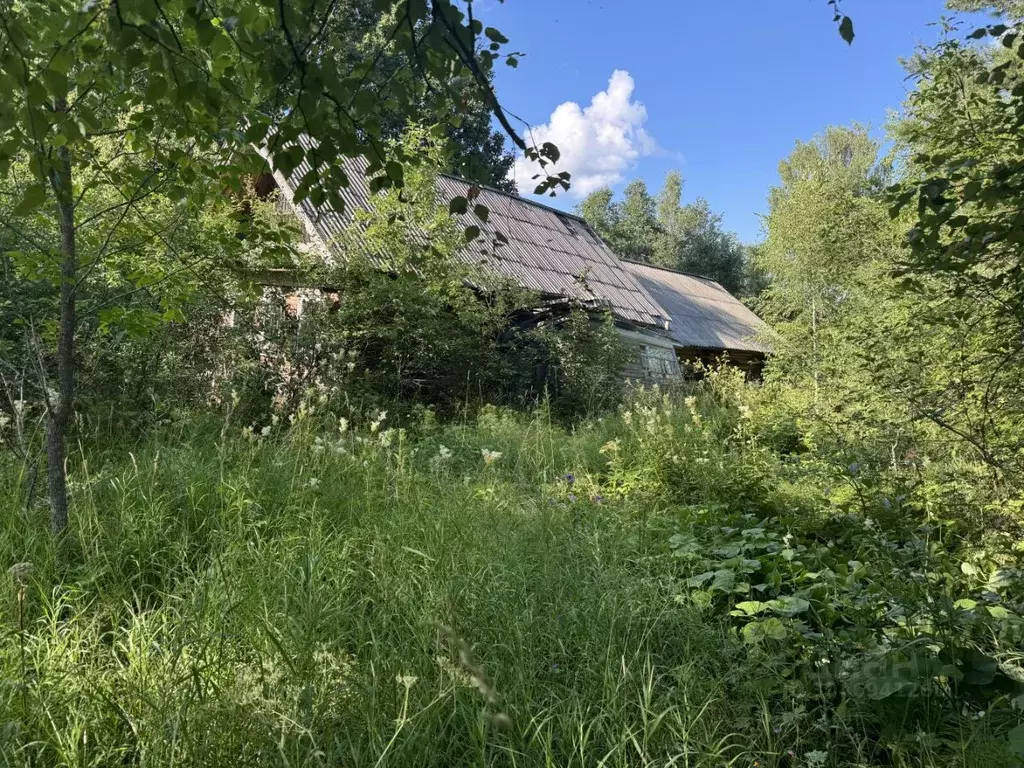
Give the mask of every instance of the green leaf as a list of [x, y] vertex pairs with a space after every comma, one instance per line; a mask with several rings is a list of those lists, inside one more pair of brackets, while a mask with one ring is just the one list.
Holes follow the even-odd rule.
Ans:
[[1012, 729], [1007, 736], [1011, 751], [1018, 757], [1024, 758], [1024, 723]]
[[736, 573], [728, 569], [719, 569], [714, 574], [714, 579], [711, 588], [720, 590], [724, 592], [732, 591], [736, 583]]
[[852, 44], [855, 36], [852, 19], [848, 16], [844, 16], [839, 25], [839, 33], [842, 39], [848, 44]]
[[36, 183], [28, 186], [25, 190], [20, 201], [13, 211], [15, 216], [24, 216], [31, 212], [45, 203], [46, 199], [46, 190], [44, 185]]
[[356, 93], [353, 101], [353, 105], [358, 112], [364, 114], [372, 111], [377, 103], [378, 97], [371, 91], [364, 89]]
[[688, 586], [697, 588], [701, 587], [715, 576], [715, 571], [708, 571], [701, 574], [688, 578], [686, 582]]
[[734, 609], [730, 614], [736, 616], [753, 616], [764, 611], [769, 605], [758, 601], [745, 601], [736, 604]]
[[468, 210], [468, 202], [466, 198], [461, 196], [459, 196], [452, 199], [449, 203], [449, 213], [453, 215], [458, 214], [465, 214]]
[[772, 610], [786, 616], [793, 616], [808, 610], [810, 606], [810, 602], [803, 598], [794, 596], [782, 596], [768, 603]]
[[507, 38], [495, 28], [491, 27], [487, 27], [484, 31], [486, 37], [493, 42], [501, 44], [505, 44], [509, 42], [509, 39]]
[[387, 175], [396, 187], [400, 187], [404, 185], [404, 168], [402, 164], [396, 161], [392, 160], [386, 163], [385, 170]]
[[963, 679], [965, 683], [978, 686], [986, 686], [993, 682], [998, 671], [998, 662], [993, 658], [979, 652], [973, 651], [969, 653]]
[[477, 204], [473, 209], [475, 216], [483, 222], [487, 223], [489, 216], [489, 210], [485, 205]]
[[748, 624], [743, 628], [742, 633], [744, 641], [749, 644], [755, 644], [767, 639], [781, 640], [785, 639], [788, 633], [786, 625], [779, 618], [772, 618], [762, 621], [755, 621]]
[[370, 179], [369, 184], [370, 193], [375, 194], [383, 190], [391, 187], [391, 181], [389, 177], [385, 175], [377, 176]]
[[56, 71], [52, 69], [46, 69], [40, 73], [42, 78], [45, 82], [51, 94], [57, 97], [63, 97], [67, 95], [69, 90], [69, 81], [66, 73], [61, 71]]
[[465, 228], [464, 233], [466, 241], [470, 242], [476, 239], [480, 234], [480, 229], [477, 225], [472, 225]]
[[151, 78], [148, 85], [146, 93], [146, 100], [151, 104], [161, 99], [167, 93], [167, 81], [159, 75], [154, 74]]
[[979, 569], [971, 563], [967, 562], [963, 562], [960, 567], [963, 573], [968, 576], [976, 576], [980, 574]]
[[892, 677], [885, 677], [874, 681], [868, 692], [869, 698], [878, 701], [883, 700], [914, 685], [911, 681]]

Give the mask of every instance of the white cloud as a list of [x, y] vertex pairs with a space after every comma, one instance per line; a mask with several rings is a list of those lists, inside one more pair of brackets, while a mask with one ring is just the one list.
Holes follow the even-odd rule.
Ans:
[[[657, 145], [644, 129], [647, 113], [643, 104], [631, 99], [634, 89], [634, 81], [627, 71], [615, 70], [609, 80], [607, 89], [596, 94], [588, 107], [582, 108], [576, 102], [565, 102], [554, 110], [547, 124], [535, 127], [524, 137], [528, 144], [540, 145], [550, 140], [560, 150], [560, 159], [553, 171], [569, 171], [571, 175], [571, 196], [580, 198], [603, 186], [618, 183], [639, 157], [653, 153]], [[531, 193], [539, 181], [532, 178], [536, 173], [551, 172], [551, 165], [543, 172], [540, 165], [520, 156], [511, 172], [523, 194]]]

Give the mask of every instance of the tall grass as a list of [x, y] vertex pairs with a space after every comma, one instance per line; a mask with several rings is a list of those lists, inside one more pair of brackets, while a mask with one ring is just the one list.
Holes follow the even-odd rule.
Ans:
[[[740, 505], [778, 503], [760, 494], [758, 462], [770, 460], [750, 447], [739, 461], [715, 436], [736, 427], [736, 414], [720, 408], [698, 416], [692, 406], [672, 409], [647, 406], [565, 431], [540, 412], [529, 417], [488, 410], [476, 423], [441, 427], [426, 422], [405, 432], [380, 419], [357, 434], [332, 420], [305, 419], [287, 428], [194, 424], [154, 431], [133, 444], [82, 449], [74, 459], [72, 529], [55, 552], [40, 504], [23, 513], [25, 475], [16, 464], [3, 467], [0, 563], [32, 562], [33, 573], [0, 579], [0, 759], [3, 765], [560, 766], [695, 766], [813, 765], [842, 756], [843, 764], [874, 759], [863, 735], [804, 734], [802, 720], [784, 717], [787, 681], [769, 664], [756, 666], [725, 620], [682, 598], [668, 542], [693, 501], [727, 498]], [[935, 764], [921, 750], [896, 764]], [[823, 738], [844, 746], [823, 752]]]

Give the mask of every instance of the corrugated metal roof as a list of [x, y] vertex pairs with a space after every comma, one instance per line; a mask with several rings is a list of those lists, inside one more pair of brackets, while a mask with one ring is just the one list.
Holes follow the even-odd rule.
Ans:
[[[464, 227], [474, 224], [481, 227], [481, 235], [462, 252], [464, 258], [543, 295], [570, 298], [592, 307], [608, 307], [617, 318], [637, 324], [665, 328], [671, 315], [643, 286], [581, 218], [528, 200], [448, 175], [438, 175], [438, 203], [445, 205], [454, 197], [465, 196], [474, 185], [481, 191], [473, 202], [488, 207], [488, 221], [483, 223], [471, 213], [458, 216]], [[317, 238], [341, 259], [342, 255], [332, 247], [353, 221], [354, 211], [369, 208], [371, 195], [365, 174], [366, 160], [343, 158], [349, 182], [348, 188], [337, 191], [345, 203], [345, 210], [339, 215], [326, 205], [317, 208], [307, 198], [296, 206], [314, 226]], [[286, 178], [275, 172], [275, 177], [289, 201], [302, 178], [313, 170], [306, 159]], [[499, 232], [508, 242], [492, 248], [491, 243]], [[305, 146], [309, 140], [303, 136], [299, 141]]]
[[672, 320], [668, 334], [678, 346], [768, 353], [771, 349], [759, 338], [768, 327], [761, 319], [714, 280], [659, 267], [623, 260], [624, 265], [659, 303], [668, 310]]

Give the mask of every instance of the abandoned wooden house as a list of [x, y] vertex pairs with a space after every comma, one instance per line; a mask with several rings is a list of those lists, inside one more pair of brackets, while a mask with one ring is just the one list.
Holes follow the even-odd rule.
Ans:
[[[489, 214], [485, 223], [471, 213], [457, 215], [464, 225], [480, 226], [480, 240], [493, 240], [500, 233], [501, 247], [489, 250], [467, 246], [462, 256], [538, 295], [544, 309], [536, 314], [538, 318], [550, 317], [552, 313], [580, 306], [595, 313], [609, 311], [620, 336], [637, 352], [624, 373], [627, 378], [652, 382], [677, 378], [687, 372], [686, 362], [723, 357], [755, 374], [768, 349], [752, 339], [765, 324], [714, 281], [626, 262], [615, 254], [582, 218], [516, 195], [481, 186], [451, 175], [441, 173], [437, 179], [437, 201], [443, 205], [473, 189], [474, 203], [487, 207]], [[345, 259], [337, 243], [352, 223], [354, 211], [370, 207], [373, 195], [359, 161], [344, 159], [353, 168], [348, 174], [349, 187], [339, 192], [345, 203], [345, 213], [338, 215], [328, 205], [314, 206], [308, 199], [294, 203], [294, 191], [302, 177], [312, 169], [305, 161], [287, 177], [279, 171], [265, 174], [256, 185], [263, 194], [279, 189], [281, 205], [298, 217], [308, 243], [329, 258]]]
[[710, 364], [723, 361], [743, 369], [750, 378], [759, 378], [767, 355], [770, 350], [764, 338], [766, 325], [759, 317], [717, 282], [710, 278], [623, 259], [624, 264], [642, 286], [668, 313], [671, 319], [668, 331], [677, 358], [685, 373], [696, 364]]

